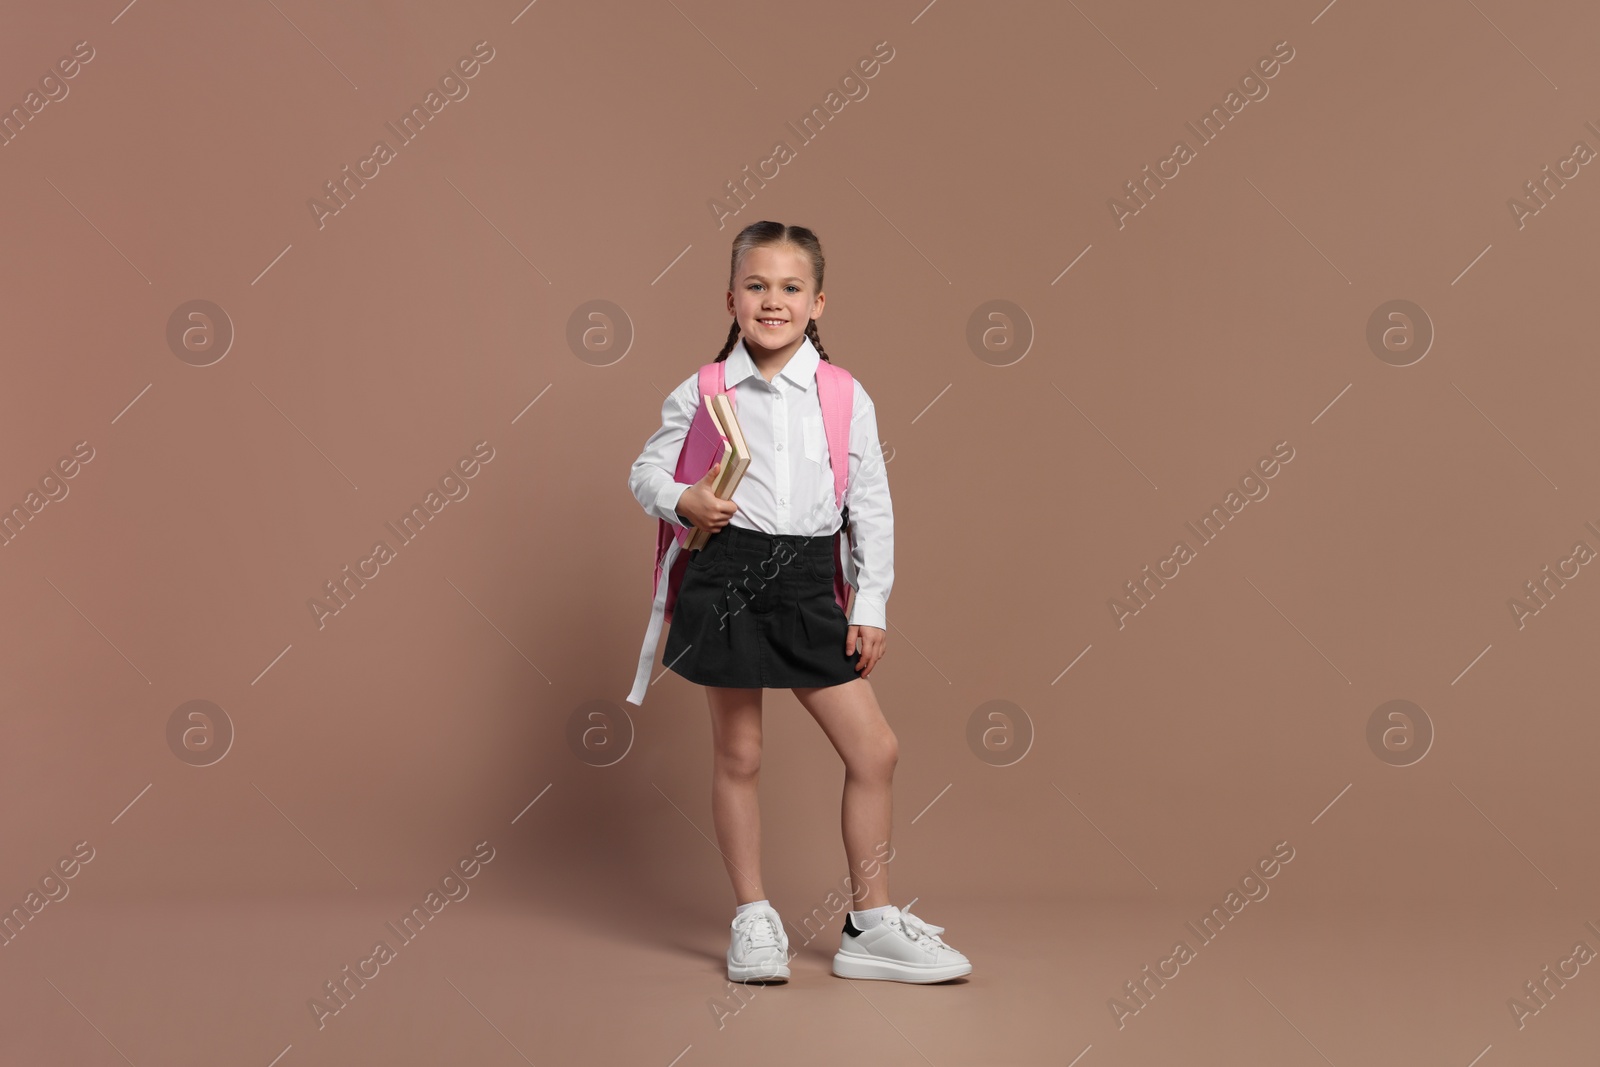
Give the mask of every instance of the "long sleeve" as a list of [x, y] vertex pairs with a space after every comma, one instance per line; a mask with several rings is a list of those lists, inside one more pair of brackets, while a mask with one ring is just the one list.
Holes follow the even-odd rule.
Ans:
[[848, 623], [887, 629], [886, 604], [894, 579], [893, 551], [894, 547], [892, 506], [885, 463], [878, 435], [875, 406], [857, 380], [850, 435], [849, 475], [845, 503], [848, 507], [852, 527], [851, 553], [858, 582]]
[[632, 466], [629, 478], [629, 488], [640, 505], [646, 512], [675, 526], [690, 526], [676, 512], [675, 507], [682, 494], [691, 485], [675, 482], [675, 471], [680, 451], [695, 412], [692, 401], [697, 376], [692, 376], [665, 398], [662, 406], [661, 425], [650, 437]]

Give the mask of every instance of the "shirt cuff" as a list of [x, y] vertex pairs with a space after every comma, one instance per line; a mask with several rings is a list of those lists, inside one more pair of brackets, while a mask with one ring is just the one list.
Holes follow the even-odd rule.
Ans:
[[849, 625], [864, 625], [886, 630], [886, 603], [880, 598], [862, 595], [858, 589], [855, 594], [850, 616], [848, 621]]
[[657, 497], [656, 508], [658, 514], [671, 524], [685, 528], [693, 528], [692, 524], [676, 513], [676, 504], [684, 492], [693, 486], [683, 483], [670, 482], [663, 486]]

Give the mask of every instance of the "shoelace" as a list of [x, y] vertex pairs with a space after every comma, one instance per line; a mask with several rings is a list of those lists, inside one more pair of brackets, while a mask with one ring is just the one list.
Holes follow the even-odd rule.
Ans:
[[769, 912], [762, 911], [754, 914], [752, 918], [744, 920], [745, 933], [751, 947], [761, 947], [776, 946], [780, 944], [779, 932], [775, 921]]
[[926, 922], [906, 909], [899, 909], [898, 918], [901, 926], [913, 940], [923, 944], [931, 952], [936, 952], [940, 947], [951, 948], [937, 936], [945, 931], [944, 927], [931, 924]]

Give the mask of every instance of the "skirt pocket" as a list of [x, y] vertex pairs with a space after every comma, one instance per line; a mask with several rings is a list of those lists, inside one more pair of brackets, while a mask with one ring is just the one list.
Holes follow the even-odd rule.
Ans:
[[812, 556], [808, 558], [806, 566], [808, 574], [816, 581], [824, 582], [831, 590], [835, 572], [835, 563], [832, 555], [826, 556]]
[[690, 553], [690, 558], [686, 569], [701, 570], [710, 570], [726, 551], [726, 542], [718, 539], [714, 536], [704, 547]]

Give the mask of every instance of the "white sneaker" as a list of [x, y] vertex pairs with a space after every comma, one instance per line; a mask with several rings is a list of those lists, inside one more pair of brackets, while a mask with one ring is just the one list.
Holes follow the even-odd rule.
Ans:
[[907, 910], [892, 907], [884, 919], [870, 930], [860, 931], [848, 915], [841, 939], [841, 947], [833, 958], [832, 973], [845, 978], [892, 980], [913, 983], [930, 983], [943, 981], [971, 973], [972, 965], [965, 955], [944, 943], [938, 936], [945, 928], [927, 923]]
[[732, 919], [730, 945], [727, 955], [727, 973], [730, 981], [770, 980], [786, 980], [790, 977], [788, 939], [777, 911], [769, 905], [761, 904], [746, 910]]

